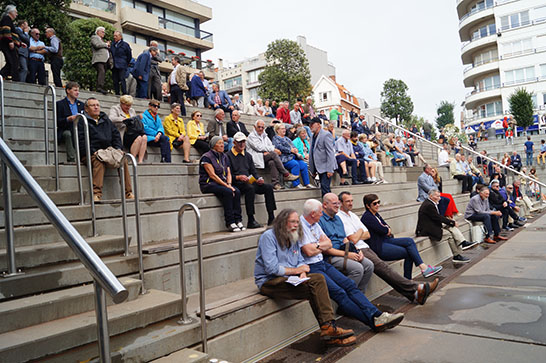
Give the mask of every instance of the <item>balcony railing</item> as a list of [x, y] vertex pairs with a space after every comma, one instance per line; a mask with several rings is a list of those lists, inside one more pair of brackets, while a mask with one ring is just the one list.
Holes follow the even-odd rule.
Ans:
[[469, 66], [464, 69], [463, 73], [465, 73], [476, 67], [486, 64], [498, 61], [500, 59], [498, 58], [495, 58], [485, 61], [476, 62], [475, 64]]
[[158, 16], [160, 27], [171, 30], [194, 37], [199, 39], [208, 41], [213, 42], [213, 34], [202, 30], [198, 31], [193, 27], [180, 23], [164, 18]]
[[495, 84], [490, 86], [482, 87], [481, 87], [478, 89], [475, 88], [475, 89], [470, 92], [466, 94], [466, 97], [479, 93], [492, 90], [501, 88], [501, 84], [499, 83], [500, 84]]
[[542, 77], [533, 77], [522, 79], [505, 82], [501, 85], [504, 87], [510, 86], [527, 83], [536, 82], [538, 81], [546, 78], [545, 76], [540, 76]]
[[115, 0], [74, 0], [74, 3], [79, 4], [90, 7], [96, 9], [111, 13], [116, 14], [116, 4]]
[[494, 4], [492, 0], [486, 0], [486, 1], [484, 4], [484, 5], [477, 7], [473, 9], [469, 12], [461, 17], [459, 24], [463, 22], [464, 20], [470, 16], [480, 12], [491, 8], [494, 7]]

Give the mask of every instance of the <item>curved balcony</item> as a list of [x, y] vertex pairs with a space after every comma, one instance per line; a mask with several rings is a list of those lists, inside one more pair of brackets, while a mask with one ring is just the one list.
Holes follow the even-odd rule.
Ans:
[[479, 105], [485, 103], [494, 99], [501, 99], [501, 90], [500, 86], [494, 86], [495, 88], [488, 89], [481, 91], [477, 91], [475, 90], [468, 94], [465, 99], [465, 106], [467, 109], [471, 109], [475, 108]]
[[485, 48], [493, 44], [496, 44], [497, 38], [497, 34], [493, 34], [464, 43], [461, 50], [461, 55], [463, 64], [468, 64], [472, 63], [472, 55], [476, 52]]
[[460, 20], [459, 27], [459, 34], [461, 41], [471, 40], [470, 28], [479, 22], [490, 19], [494, 19], [493, 6], [490, 7], [482, 9], [477, 9], [467, 14]]
[[476, 78], [480, 77], [486, 74], [499, 69], [498, 58], [487, 63], [483, 63], [475, 66], [471, 66], [467, 67], [464, 71], [464, 83], [465, 87], [473, 87]]
[[456, 10], [457, 8], [458, 18], [461, 19], [467, 12], [467, 10], [470, 4], [474, 2], [478, 2], [475, 0], [455, 0], [457, 1]]

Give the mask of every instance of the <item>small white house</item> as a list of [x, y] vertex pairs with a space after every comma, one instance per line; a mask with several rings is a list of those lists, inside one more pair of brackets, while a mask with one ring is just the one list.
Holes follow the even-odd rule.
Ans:
[[313, 87], [314, 103], [318, 113], [323, 109], [328, 117], [329, 115], [329, 111], [333, 108], [341, 107], [343, 115], [343, 120], [349, 120], [349, 112], [353, 109], [358, 114], [360, 113], [361, 109], [359, 102], [356, 96], [355, 96], [342, 85], [336, 83], [334, 75], [329, 77], [322, 75]]

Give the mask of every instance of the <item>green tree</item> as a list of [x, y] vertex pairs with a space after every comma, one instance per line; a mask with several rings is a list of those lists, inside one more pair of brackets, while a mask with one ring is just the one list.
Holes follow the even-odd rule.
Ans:
[[510, 112], [515, 120], [518, 126], [523, 127], [526, 133], [528, 127], [532, 126], [534, 122], [533, 108], [532, 93], [527, 92], [525, 88], [517, 88], [514, 93], [510, 95], [509, 100]]
[[57, 35], [64, 46], [70, 43], [71, 34], [68, 30], [68, 25], [70, 22], [70, 18], [67, 13], [71, 0], [0, 0], [0, 5], [3, 12], [6, 5], [11, 4], [16, 5], [18, 12], [18, 16], [16, 20], [27, 20], [31, 28], [35, 27], [41, 30], [42, 38], [45, 41], [44, 29], [50, 27], [55, 29]]
[[381, 93], [381, 113], [385, 116], [391, 119], [395, 119], [407, 122], [410, 120], [414, 107], [411, 97], [407, 93], [408, 87], [402, 80], [390, 79], [383, 84], [383, 89]]
[[261, 84], [258, 92], [260, 97], [281, 100], [287, 100], [293, 103], [297, 97], [304, 97], [310, 94], [312, 89], [310, 73], [307, 59], [303, 50], [297, 42], [286, 39], [280, 39], [270, 43], [265, 54], [267, 64], [264, 70], [259, 75], [259, 80]]
[[454, 103], [450, 103], [447, 101], [441, 101], [441, 102], [437, 109], [436, 124], [439, 130], [443, 128], [449, 124], [454, 124], [454, 112], [453, 114], [454, 107]]
[[[92, 56], [92, 52], [90, 42], [90, 38], [94, 33], [96, 28], [100, 26], [104, 27], [106, 31], [105, 40], [113, 40], [114, 27], [108, 23], [96, 18], [78, 19], [69, 24], [69, 30], [72, 34], [72, 42], [64, 47], [65, 63], [63, 69], [64, 75], [67, 80], [78, 82], [82, 88], [95, 90], [97, 73], [95, 69], [91, 64]], [[111, 75], [111, 71], [107, 71], [105, 89], [112, 90], [113, 86]]]

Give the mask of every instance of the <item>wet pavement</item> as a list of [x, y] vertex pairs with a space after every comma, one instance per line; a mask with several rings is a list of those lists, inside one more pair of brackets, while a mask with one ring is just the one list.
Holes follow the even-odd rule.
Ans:
[[315, 333], [291, 345], [263, 360], [265, 362], [390, 362], [440, 363], [463, 362], [546, 362], [546, 215], [542, 214], [539, 218], [533, 219], [526, 227], [511, 233], [509, 241], [493, 246], [479, 246], [464, 253], [473, 260], [470, 264], [455, 266], [449, 261], [443, 264], [444, 270], [440, 273], [441, 287], [429, 298], [424, 306], [409, 305], [406, 300], [394, 292], [385, 295], [373, 302], [383, 311], [404, 311], [406, 316], [400, 327], [375, 335], [357, 321], [347, 318], [340, 319], [339, 326], [354, 329], [357, 336], [357, 346], [325, 350]]

